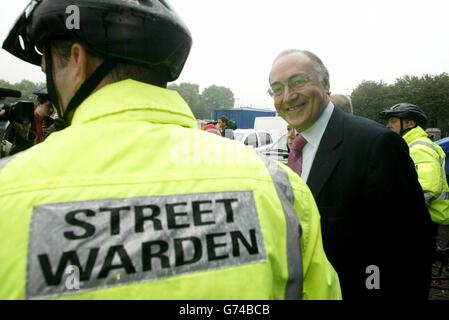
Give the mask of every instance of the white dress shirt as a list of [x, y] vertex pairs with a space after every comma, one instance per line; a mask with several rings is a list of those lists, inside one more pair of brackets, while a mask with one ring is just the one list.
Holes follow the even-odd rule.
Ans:
[[334, 105], [330, 102], [329, 102], [316, 122], [312, 126], [305, 130], [299, 133], [306, 139], [307, 143], [303, 149], [303, 157], [302, 172], [301, 176], [306, 183], [318, 148], [323, 135], [328, 124], [331, 116], [334, 109]]

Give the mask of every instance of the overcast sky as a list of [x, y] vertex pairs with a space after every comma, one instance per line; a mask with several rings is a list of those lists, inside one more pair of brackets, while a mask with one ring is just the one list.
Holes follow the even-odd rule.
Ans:
[[[385, 81], [392, 84], [395, 79], [404, 75], [438, 74], [449, 71], [449, 1], [445, 0], [306, 0], [171, 0], [170, 2], [189, 27], [193, 37], [193, 47], [185, 68], [177, 82], [191, 82], [199, 84], [201, 89], [213, 84], [227, 86], [233, 91], [236, 98], [236, 106], [247, 106], [272, 108], [272, 101], [266, 92], [268, 87], [268, 76], [272, 61], [278, 52], [291, 48], [307, 49], [319, 55], [330, 71], [332, 93], [348, 94], [363, 80]], [[45, 77], [39, 68], [23, 62], [0, 49], [0, 78], [12, 82], [18, 82], [25, 78], [34, 81], [44, 81]], [[28, 0], [2, 1], [0, 3], [0, 41], [3, 41], [16, 18], [27, 4]]]

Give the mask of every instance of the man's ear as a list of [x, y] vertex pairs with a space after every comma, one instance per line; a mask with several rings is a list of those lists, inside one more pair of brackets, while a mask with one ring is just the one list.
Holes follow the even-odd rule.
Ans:
[[78, 43], [74, 43], [71, 48], [71, 52], [70, 65], [72, 69], [72, 73], [74, 84], [76, 91], [84, 83], [89, 76], [88, 53], [86, 48], [82, 44]]
[[411, 120], [407, 119], [405, 120], [404, 121], [405, 127], [404, 129], [414, 128], [417, 127], [417, 124], [415, 120]]
[[330, 86], [329, 79], [324, 79], [323, 78], [322, 83], [327, 93], [330, 95]]

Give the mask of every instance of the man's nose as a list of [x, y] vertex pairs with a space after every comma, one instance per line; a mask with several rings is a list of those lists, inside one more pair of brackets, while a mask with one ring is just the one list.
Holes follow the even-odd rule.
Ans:
[[297, 97], [297, 93], [288, 86], [287, 85], [284, 89], [283, 96], [283, 100], [286, 102], [290, 101]]

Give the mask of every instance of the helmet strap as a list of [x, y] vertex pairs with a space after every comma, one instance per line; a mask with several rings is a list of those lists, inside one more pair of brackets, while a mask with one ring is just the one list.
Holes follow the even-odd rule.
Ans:
[[416, 126], [412, 128], [410, 128], [404, 129], [404, 123], [403, 125], [404, 119], [400, 118], [399, 118], [401, 121], [401, 132], [400, 130], [401, 136], [403, 136], [408, 132], [413, 129], [415, 129], [418, 125], [417, 123]]
[[66, 123], [70, 124], [71, 120], [70, 116], [87, 97], [95, 90], [98, 85], [112, 69], [116, 66], [115, 62], [111, 60], [105, 59], [102, 63], [93, 73], [81, 86], [77, 91], [70, 101], [64, 113], [63, 117]]
[[410, 128], [404, 129], [403, 124], [403, 118], [400, 118], [400, 135], [403, 136], [412, 129], [414, 128]]
[[45, 44], [45, 67], [46, 79], [48, 95], [57, 112], [59, 118], [62, 118], [62, 110], [59, 104], [59, 100], [56, 88], [54, 83], [53, 72], [53, 63], [51, 47], [50, 43]]

